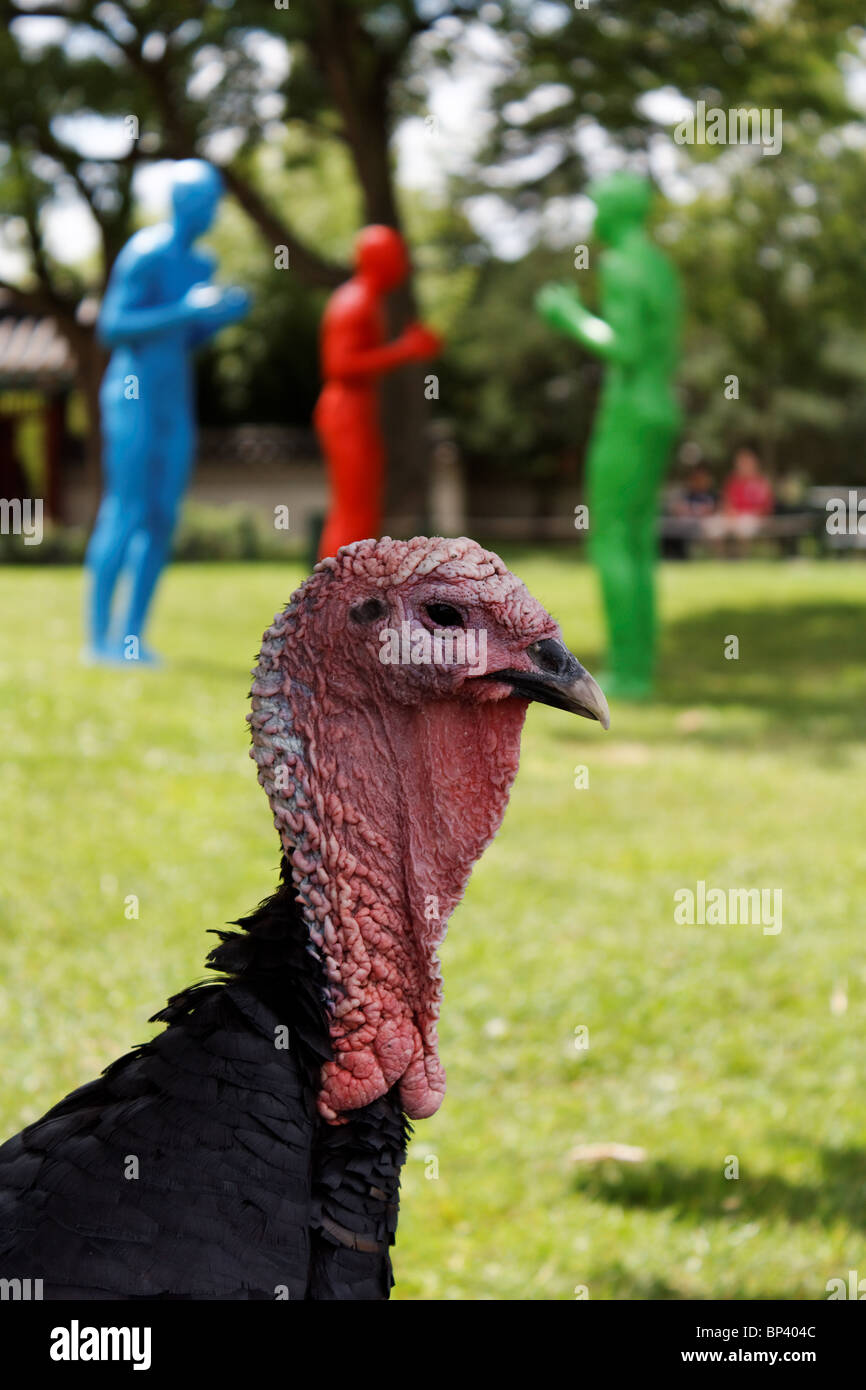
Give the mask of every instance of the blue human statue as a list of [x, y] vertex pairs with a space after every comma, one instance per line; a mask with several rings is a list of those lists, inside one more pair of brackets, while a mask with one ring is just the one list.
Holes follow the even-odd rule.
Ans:
[[[169, 551], [179, 509], [189, 478], [195, 449], [195, 401], [192, 350], [223, 327], [246, 316], [249, 296], [240, 288], [222, 288], [210, 283], [215, 266], [213, 258], [193, 246], [211, 226], [224, 189], [221, 176], [213, 165], [197, 158], [177, 162], [172, 173], [172, 221], [137, 231], [122, 249], [113, 267], [98, 320], [98, 333], [112, 353], [100, 388], [104, 492], [85, 561], [90, 578], [88, 607], [89, 657], [96, 662], [155, 659], [142, 640], [150, 605]], [[113, 602], [121, 575], [129, 583], [119, 620]]]

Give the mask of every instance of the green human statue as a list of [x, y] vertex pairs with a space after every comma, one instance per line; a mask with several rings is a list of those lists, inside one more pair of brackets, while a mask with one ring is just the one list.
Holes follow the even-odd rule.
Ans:
[[675, 269], [650, 239], [645, 226], [653, 197], [649, 181], [637, 175], [623, 172], [601, 179], [587, 190], [597, 209], [595, 232], [606, 248], [600, 259], [601, 318], [589, 313], [572, 285], [548, 285], [540, 291], [535, 305], [544, 321], [570, 336], [608, 365], [587, 459], [590, 554], [600, 576], [609, 640], [607, 688], [622, 699], [645, 699], [652, 691], [655, 637], [654, 571], [657, 551], [656, 524], [661, 484], [681, 419], [673, 384], [679, 357], [681, 294]]

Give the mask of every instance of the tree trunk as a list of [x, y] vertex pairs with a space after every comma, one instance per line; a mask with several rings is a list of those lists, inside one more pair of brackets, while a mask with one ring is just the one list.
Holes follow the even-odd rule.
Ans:
[[85, 481], [88, 493], [97, 499], [97, 507], [102, 489], [101, 455], [102, 451], [99, 390], [107, 359], [107, 355], [97, 339], [94, 328], [73, 321], [61, 321], [61, 328], [72, 346], [76, 363], [76, 384], [84, 400], [86, 419], [85, 456]]
[[[424, 382], [430, 368], [424, 363], [408, 364], [383, 378], [381, 389], [382, 419], [387, 461], [386, 528], [410, 535], [425, 533], [429, 528], [430, 408], [424, 392]], [[383, 223], [403, 232], [395, 197], [388, 145], [387, 125], [382, 112], [374, 112], [356, 134], [356, 142], [363, 150], [363, 157], [356, 157], [356, 164], [363, 189], [365, 214], [369, 223]], [[411, 275], [406, 284], [390, 296], [387, 307], [387, 329], [390, 337], [396, 337], [419, 313]]]
[[[388, 74], [384, 72], [354, 14], [334, 0], [318, 0], [316, 56], [340, 115], [361, 188], [367, 224], [384, 224], [403, 232], [396, 199], [390, 152], [390, 115], [388, 107]], [[428, 523], [429, 428], [430, 412], [424, 393], [424, 379], [429, 369], [424, 363], [408, 365], [385, 376], [381, 385], [382, 420], [387, 460], [386, 527], [411, 535], [426, 531]], [[411, 277], [405, 286], [390, 296], [385, 315], [389, 337], [397, 336], [418, 313]]]
[[[385, 378], [382, 387], [382, 419], [388, 460], [386, 512], [389, 527], [407, 535], [424, 534], [429, 531], [430, 409], [424, 394], [424, 382], [428, 369], [425, 364], [410, 364]], [[395, 335], [411, 320], [417, 317], [417, 309], [412, 289], [408, 286], [404, 293], [394, 296], [389, 315], [389, 327]]]

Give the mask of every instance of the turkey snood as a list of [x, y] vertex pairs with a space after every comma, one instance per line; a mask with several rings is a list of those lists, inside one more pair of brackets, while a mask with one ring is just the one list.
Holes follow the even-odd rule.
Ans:
[[[400, 541], [358, 541], [320, 563], [265, 634], [252, 689], [252, 748], [309, 931], [309, 948], [321, 963], [334, 1058], [323, 1067], [318, 1103], [321, 1116], [335, 1124], [398, 1085], [401, 1104], [412, 1119], [435, 1113], [445, 1093], [445, 1076], [436, 1047], [442, 983], [437, 950], [474, 864], [501, 823], [518, 764], [520, 735], [529, 699], [539, 699], [608, 722], [602, 693], [562, 644], [558, 626], [500, 559], [468, 539]], [[476, 640], [470, 661], [422, 659], [433, 632], [474, 630]], [[387, 633], [409, 634], [418, 663], [382, 660]], [[483, 633], [487, 665], [480, 671], [476, 656]]]

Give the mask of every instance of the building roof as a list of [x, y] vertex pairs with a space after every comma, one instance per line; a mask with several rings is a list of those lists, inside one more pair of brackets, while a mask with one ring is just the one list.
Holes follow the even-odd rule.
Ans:
[[51, 318], [24, 317], [9, 314], [0, 316], [0, 389], [31, 387], [54, 389], [67, 384], [74, 376], [74, 359], [68, 342], [61, 334], [55, 320]]

